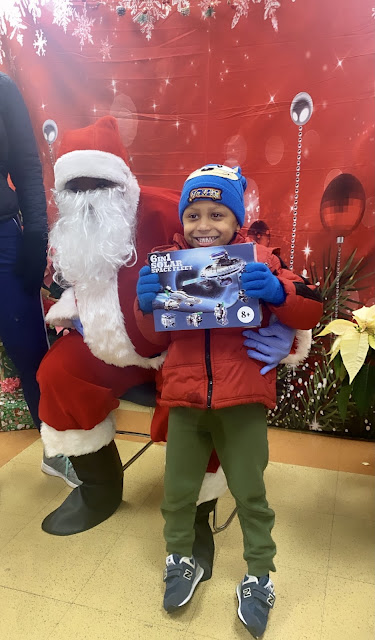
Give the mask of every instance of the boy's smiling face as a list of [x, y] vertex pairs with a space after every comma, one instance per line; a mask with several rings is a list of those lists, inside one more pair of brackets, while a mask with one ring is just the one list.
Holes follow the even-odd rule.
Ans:
[[192, 248], [226, 245], [230, 243], [234, 235], [240, 228], [236, 218], [232, 211], [224, 205], [213, 202], [209, 200], [202, 200], [193, 203], [186, 208], [183, 214], [182, 221], [184, 229], [184, 235], [185, 239]]

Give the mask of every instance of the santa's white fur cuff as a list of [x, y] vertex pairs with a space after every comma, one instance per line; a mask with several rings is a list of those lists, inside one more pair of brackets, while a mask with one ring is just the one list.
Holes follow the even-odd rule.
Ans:
[[225, 493], [228, 488], [227, 482], [222, 468], [220, 465], [216, 473], [206, 473], [203, 480], [197, 503], [197, 506], [203, 502], [209, 501], [218, 498]]
[[295, 339], [296, 341], [296, 349], [295, 353], [290, 354], [279, 363], [284, 364], [296, 366], [302, 364], [309, 354], [311, 346], [312, 340], [312, 330], [297, 330]]
[[47, 457], [51, 457], [57, 455], [62, 454], [68, 457], [83, 455], [95, 452], [107, 445], [114, 439], [116, 427], [113, 415], [110, 413], [103, 421], [90, 430], [71, 429], [63, 431], [58, 431], [42, 421], [41, 428], [41, 436], [43, 441], [45, 452]]

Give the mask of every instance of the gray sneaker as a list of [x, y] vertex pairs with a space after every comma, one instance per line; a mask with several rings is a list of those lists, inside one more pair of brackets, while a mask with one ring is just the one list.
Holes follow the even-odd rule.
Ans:
[[41, 466], [41, 470], [48, 475], [55, 476], [62, 478], [70, 488], [75, 488], [83, 483], [78, 478], [71, 462], [66, 456], [60, 455], [48, 457], [44, 454]]

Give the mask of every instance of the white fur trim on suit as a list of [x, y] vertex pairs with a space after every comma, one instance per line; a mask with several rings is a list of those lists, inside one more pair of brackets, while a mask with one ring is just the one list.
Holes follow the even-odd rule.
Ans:
[[41, 428], [41, 435], [47, 457], [51, 457], [60, 454], [67, 456], [78, 456], [96, 452], [103, 447], [109, 444], [115, 438], [115, 421], [111, 412], [103, 421], [90, 430], [71, 429], [63, 431], [58, 431], [42, 421]]
[[137, 354], [133, 345], [126, 331], [124, 319], [121, 309], [118, 294], [117, 273], [106, 282], [98, 283], [91, 283], [89, 288], [76, 285], [75, 292], [79, 314], [84, 332], [84, 340], [94, 355], [106, 363], [122, 367], [134, 365], [146, 368], [159, 369], [165, 358], [165, 353], [155, 358], [145, 358]]
[[71, 287], [64, 291], [59, 300], [51, 307], [46, 316], [46, 322], [51, 325], [72, 328], [73, 326], [71, 319], [78, 318], [78, 311], [75, 299], [74, 289]]
[[285, 359], [281, 360], [281, 364], [286, 364], [296, 366], [302, 364], [309, 354], [311, 346], [312, 340], [312, 330], [297, 330], [295, 339], [296, 341], [296, 349], [295, 353], [289, 354]]
[[221, 466], [220, 465], [216, 473], [206, 473], [203, 480], [197, 503], [197, 505], [214, 499], [219, 497], [224, 494], [228, 487], [225, 475]]
[[79, 177], [99, 178], [108, 180], [118, 185], [123, 186], [127, 185], [131, 174], [130, 170], [122, 158], [111, 153], [98, 150], [76, 150], [65, 154], [57, 160], [54, 167], [55, 179], [55, 188], [58, 192], [63, 190], [68, 182], [73, 179]]

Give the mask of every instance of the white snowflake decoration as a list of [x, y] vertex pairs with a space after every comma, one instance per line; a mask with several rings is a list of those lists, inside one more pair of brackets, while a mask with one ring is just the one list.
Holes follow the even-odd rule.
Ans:
[[278, 31], [278, 21], [276, 15], [276, 10], [281, 6], [279, 1], [277, 0], [265, 0], [264, 5], [264, 20], [271, 19], [271, 23], [273, 27], [276, 32]]
[[94, 43], [91, 31], [96, 19], [88, 18], [87, 14], [86, 3], [84, 6], [83, 12], [81, 15], [76, 13], [77, 26], [73, 32], [73, 36], [79, 37], [81, 50], [82, 50], [84, 45], [86, 41], [91, 44], [95, 44]]
[[[249, 0], [236, 0], [233, 4], [233, 5], [235, 9], [235, 12], [231, 25], [232, 30], [237, 24], [239, 20], [242, 16], [246, 17], [248, 16], [249, 6]], [[257, 0], [253, 0], [253, 2], [255, 1]]]
[[[276, 15], [276, 10], [281, 6], [279, 0], [264, 0], [264, 20], [271, 19], [271, 23], [273, 27], [276, 32], [278, 31], [278, 23]], [[249, 10], [250, 0], [233, 0], [233, 6], [235, 9], [235, 13], [232, 21], [231, 28], [235, 27], [242, 16], [247, 17]], [[258, 4], [263, 0], [252, 0], [252, 4]]]
[[190, 1], [188, 0], [172, 0], [172, 4], [173, 6], [177, 5], [177, 11], [183, 14], [185, 13], [183, 12], [188, 12], [190, 9]]
[[107, 35], [106, 39], [101, 41], [101, 45], [100, 53], [102, 56], [102, 60], [105, 62], [106, 58], [111, 59], [111, 50], [113, 45], [110, 44], [108, 40], [108, 36]]
[[74, 12], [73, 7], [72, 0], [53, 0], [53, 23], [63, 28], [66, 34], [67, 27], [74, 17]]
[[39, 56], [44, 56], [46, 52], [46, 49], [47, 41], [42, 30], [36, 30], [35, 35], [35, 39], [33, 43], [33, 45], [36, 50], [36, 54]]
[[171, 10], [170, 4], [161, 0], [124, 0], [126, 1], [122, 4], [131, 11], [130, 12], [133, 17], [133, 22], [140, 24], [141, 32], [146, 34], [147, 41], [151, 39], [152, 31], [154, 28], [155, 22], [160, 19], [165, 19], [169, 14]]

